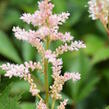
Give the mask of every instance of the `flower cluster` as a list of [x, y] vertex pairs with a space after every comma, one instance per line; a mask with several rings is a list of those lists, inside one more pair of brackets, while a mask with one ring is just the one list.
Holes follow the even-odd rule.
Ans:
[[56, 49], [54, 52], [56, 55], [57, 56], [58, 56], [64, 53], [65, 52], [72, 51], [76, 50], [77, 51], [81, 48], [85, 48], [86, 47], [85, 44], [84, 44], [80, 41], [72, 41], [70, 45], [69, 46], [66, 42], [65, 44], [60, 46], [57, 48]]
[[89, 8], [90, 17], [94, 20], [98, 19], [102, 22], [105, 27], [108, 33], [108, 27], [107, 26], [109, 22], [109, 0], [91, 0], [88, 2]]
[[[60, 40], [64, 42], [69, 41], [70, 41], [74, 38], [70, 35], [70, 33], [65, 32], [67, 33], [63, 34], [59, 32], [58, 33], [59, 26], [57, 25], [62, 25], [66, 20], [70, 14], [68, 13], [63, 12], [62, 14], [52, 14], [52, 10], [54, 6], [52, 3], [48, 2], [48, 0], [44, 0], [44, 1], [38, 3], [39, 5], [39, 10], [34, 13], [35, 14], [30, 14], [24, 13], [21, 17], [22, 20], [27, 23], [30, 24], [30, 23], [34, 25], [32, 26], [37, 26], [40, 28], [36, 31], [31, 30], [27, 31], [23, 30], [25, 29], [21, 29], [18, 27], [14, 27], [13, 30], [15, 33], [16, 38], [28, 41], [29, 42], [33, 45], [36, 45], [32, 43], [37, 42], [35, 40], [36, 39], [40, 39], [40, 42], [45, 39], [45, 38], [49, 36], [49, 37], [51, 41], [54, 40]], [[37, 46], [39, 46], [38, 43]], [[34, 42], [32, 41], [34, 40]]]
[[[33, 14], [27, 13], [25, 13], [19, 18], [28, 24], [32, 24], [35, 28], [37, 25], [38, 29], [36, 30], [28, 30], [22, 29], [19, 27], [13, 27], [13, 31], [17, 39], [26, 41], [28, 42], [37, 49], [39, 54], [41, 54], [42, 60], [42, 64], [30, 61], [31, 62], [24, 62], [26, 63], [19, 65], [9, 64], [3, 64], [1, 67], [2, 69], [6, 71], [5, 77], [6, 76], [8, 76], [10, 78], [13, 76], [23, 78], [30, 84], [30, 92], [31, 92], [33, 96], [35, 96], [39, 97], [40, 101], [37, 106], [37, 109], [47, 109], [49, 108], [48, 103], [49, 96], [51, 96], [54, 101], [62, 99], [61, 93], [60, 92], [62, 91], [64, 83], [69, 80], [71, 79], [74, 82], [80, 79], [80, 74], [78, 73], [73, 72], [68, 72], [64, 73], [64, 75], [61, 74], [62, 66], [63, 63], [61, 58], [59, 58], [59, 55], [63, 54], [64, 52], [78, 50], [81, 48], [85, 48], [86, 47], [84, 43], [81, 41], [74, 41], [74, 39], [69, 32], [64, 33], [59, 32], [59, 25], [62, 25], [68, 18], [70, 14], [67, 12], [63, 12], [60, 14], [54, 14], [53, 15], [52, 10], [54, 6], [50, 1], [51, 0], [44, 0], [40, 2], [38, 2], [38, 6], [39, 10], [35, 11]], [[35, 69], [42, 70], [40, 71], [44, 74], [45, 80], [45, 85], [46, 99], [41, 98], [39, 91], [40, 93], [40, 91], [35, 84], [31, 75], [31, 71], [34, 71]], [[48, 63], [51, 63], [52, 65], [52, 74], [51, 76], [53, 79], [54, 80], [53, 85], [49, 86], [51, 87], [49, 89], [48, 80], [48, 75], [47, 71], [48, 67]], [[52, 51], [49, 46], [52, 41], [57, 41], [55, 40], [60, 40], [62, 43], [56, 50]], [[67, 100], [65, 100], [59, 104], [61, 105], [56, 108], [60, 109], [65, 109], [66, 103], [67, 105]], [[54, 105], [52, 105], [52, 109], [54, 109]]]
[[62, 101], [58, 107], [58, 109], [65, 109], [66, 104], [67, 106], [67, 101], [69, 100], [65, 99], [63, 102]]
[[54, 99], [61, 99], [62, 97], [60, 93], [62, 90], [63, 86], [65, 82], [71, 79], [74, 81], [81, 79], [80, 78], [80, 74], [78, 73], [65, 73], [63, 77], [61, 74], [62, 64], [62, 59], [58, 59], [56, 58], [56, 54], [52, 53], [52, 51], [51, 50], [47, 50], [45, 53], [45, 59], [46, 57], [51, 64], [52, 62], [53, 67], [52, 68], [53, 73], [52, 76], [54, 80], [54, 83], [51, 87], [50, 85], [51, 93], [51, 97]]
[[1, 66], [0, 67], [4, 70], [6, 71], [5, 77], [6, 76], [10, 78], [14, 76], [17, 77], [24, 78], [24, 80], [28, 81], [28, 82], [30, 85], [30, 91], [34, 97], [35, 96], [38, 95], [39, 91], [40, 92], [38, 88], [37, 90], [37, 87], [32, 78], [30, 72], [30, 68], [33, 72], [35, 69], [41, 70], [42, 68], [41, 64], [39, 63], [34, 62], [34, 64], [31, 60], [30, 62], [26, 62], [23, 64], [19, 65], [9, 64], [11, 63], [4, 64]]
[[24, 30], [26, 29], [22, 29], [18, 27], [13, 27], [13, 32], [15, 33], [15, 37], [20, 40], [24, 40], [29, 42], [32, 46], [36, 47], [39, 53], [44, 54], [44, 50], [43, 45], [40, 38], [39, 37], [41, 36], [36, 34], [38, 33], [32, 30], [26, 31]]
[[41, 99], [39, 103], [38, 102], [38, 106], [36, 103], [37, 107], [36, 105], [37, 109], [47, 109], [47, 107], [45, 103], [44, 103], [42, 99]]

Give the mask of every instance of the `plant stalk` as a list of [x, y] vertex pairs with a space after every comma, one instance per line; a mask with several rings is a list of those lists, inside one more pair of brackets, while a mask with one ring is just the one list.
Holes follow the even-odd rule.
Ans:
[[57, 100], [53, 99], [52, 105], [51, 109], [54, 109], [55, 105], [55, 101]]
[[48, 67], [48, 63], [46, 59], [44, 59], [44, 70], [45, 80], [45, 84], [46, 96], [46, 101], [45, 99], [46, 104], [48, 104], [49, 92], [48, 77], [48, 73], [47, 75]]
[[[48, 70], [48, 63], [47, 59], [44, 59], [44, 69], [45, 81], [45, 87], [46, 93], [46, 97], [45, 101], [48, 106], [49, 93], [49, 89], [48, 78], [48, 72], [47, 74]], [[50, 49], [49, 48], [49, 46], [50, 42], [48, 38], [47, 37], [46, 44], [46, 50]]]

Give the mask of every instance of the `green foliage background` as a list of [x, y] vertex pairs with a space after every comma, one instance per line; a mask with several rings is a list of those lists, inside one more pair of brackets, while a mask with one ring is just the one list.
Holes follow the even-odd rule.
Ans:
[[[64, 98], [68, 98], [69, 100], [67, 107], [67, 109], [104, 109], [109, 103], [109, 40], [107, 34], [102, 25], [99, 21], [92, 21], [89, 17], [88, 9], [87, 4], [88, 0], [51, 0], [55, 5], [54, 12], [59, 13], [63, 11], [67, 11], [71, 13], [70, 19], [61, 27], [60, 31], [64, 32], [69, 30], [73, 36], [74, 35], [76, 40], [83, 40], [86, 44], [87, 48], [78, 52], [66, 53], [62, 56], [64, 63], [63, 72], [68, 71], [81, 72], [81, 79], [78, 83], [73, 83], [70, 81], [65, 84], [64, 89], [62, 93]], [[28, 29], [33, 26], [25, 24], [19, 18], [22, 13], [27, 12], [33, 13], [37, 8], [37, 0], [0, 0], [0, 64], [8, 62], [15, 63], [19, 64], [25, 61], [34, 60], [34, 61], [39, 59], [39, 56], [37, 55], [37, 51], [33, 48], [28, 43], [24, 42], [18, 40], [13, 36], [12, 27], [19, 25], [20, 27], [24, 27]], [[37, 102], [37, 98], [32, 97], [29, 92], [29, 88], [28, 84], [24, 81], [17, 78], [8, 79], [2, 75], [6, 72], [0, 71], [0, 109], [35, 109], [35, 102]], [[37, 83], [42, 92], [43, 97], [43, 81], [42, 76], [35, 72], [34, 72], [33, 76], [37, 77], [36, 83]], [[52, 45], [53, 49], [59, 43], [56, 43]], [[51, 84], [53, 80], [49, 79], [49, 84]], [[49, 69], [49, 76], [51, 72]], [[41, 80], [41, 82], [38, 81]]]

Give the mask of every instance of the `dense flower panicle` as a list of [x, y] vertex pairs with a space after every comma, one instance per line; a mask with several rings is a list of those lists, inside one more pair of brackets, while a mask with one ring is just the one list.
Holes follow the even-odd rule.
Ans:
[[29, 69], [30, 67], [33, 72], [35, 69], [42, 70], [42, 67], [40, 63], [38, 61], [38, 63], [30, 61], [28, 62], [26, 62], [24, 63], [25, 67]]
[[50, 39], [53, 40], [61, 40], [63, 42], [69, 42], [73, 40], [73, 37], [69, 34], [71, 33], [66, 32], [65, 34], [55, 31], [51, 31], [53, 32], [49, 35], [51, 36]]
[[67, 106], [67, 101], [69, 100], [66, 99], [62, 102], [61, 102], [57, 109], [65, 109], [66, 104]]
[[59, 93], [62, 91], [63, 87], [65, 81], [63, 76], [55, 75], [53, 75], [54, 81], [53, 85], [51, 87], [50, 85], [51, 93], [51, 97], [54, 99], [59, 100], [57, 99], [62, 99], [62, 95]]
[[[57, 31], [59, 27], [58, 26], [58, 25], [62, 25], [62, 23], [64, 23], [68, 18], [70, 14], [68, 13], [63, 12], [63, 13], [58, 15], [54, 14], [52, 14], [52, 10], [54, 6], [53, 4], [49, 2], [49, 4], [47, 1], [43, 1], [38, 3], [39, 5], [39, 10], [34, 13], [35, 14], [28, 14], [24, 13], [21, 17], [21, 19], [29, 24], [31, 23], [35, 26], [45, 26], [43, 27], [40, 29], [39, 28], [41, 34], [43, 35], [39, 34], [40, 38], [43, 37], [44, 39], [46, 35], [50, 36], [50, 39], [53, 40], [61, 40], [65, 42], [65, 41], [69, 41], [73, 39], [72, 38], [67, 32], [65, 35], [61, 33], [57, 33], [59, 32]], [[46, 27], [48, 24], [48, 28]]]
[[43, 43], [42, 44], [40, 37], [39, 39], [40, 34], [39, 36], [39, 32], [40, 31], [36, 32], [32, 30], [26, 31], [25, 30], [18, 27], [13, 27], [13, 31], [15, 32], [15, 37], [20, 40], [25, 40], [29, 42], [32, 46], [36, 47], [39, 52], [39, 53], [44, 54], [44, 50]]
[[54, 83], [51, 87], [50, 85], [51, 93], [51, 97], [55, 99], [61, 99], [62, 97], [60, 93], [62, 91], [64, 83], [69, 80], [72, 79], [72, 81], [76, 81], [80, 79], [80, 74], [78, 73], [65, 73], [63, 77], [61, 74], [62, 64], [62, 60], [58, 58], [57, 60], [55, 53], [54, 55], [54, 52], [53, 54], [51, 50], [47, 50], [45, 53], [45, 59], [46, 57], [51, 64], [52, 62], [53, 67], [52, 65], [52, 69], [53, 73], [52, 76], [54, 80]]
[[60, 75], [61, 74], [62, 64], [62, 62], [63, 64], [62, 59], [57, 59], [57, 60], [53, 62], [53, 67], [52, 68], [53, 74], [54, 79], [55, 77], [54, 76], [56, 75]]
[[21, 19], [25, 22], [29, 24], [31, 23], [35, 26], [47, 25], [46, 24], [47, 19], [48, 21], [49, 27], [57, 27], [58, 25], [62, 25], [66, 20], [66, 18], [67, 20], [70, 14], [68, 13], [63, 12], [63, 13], [58, 15], [54, 14], [52, 14], [52, 10], [54, 6], [53, 4], [47, 1], [41, 1], [43, 2], [38, 2], [39, 8], [40, 9], [33, 14], [24, 13], [21, 17], [20, 19]]
[[89, 8], [90, 18], [91, 16], [93, 20], [98, 19], [98, 15], [100, 11], [101, 11], [97, 5], [97, 4], [96, 0], [91, 0], [88, 2]]
[[40, 91], [37, 87], [32, 78], [30, 73], [26, 74], [24, 74], [24, 80], [28, 81], [28, 82], [30, 86], [30, 91], [32, 94], [32, 96], [37, 96], [38, 95]]
[[51, 97], [55, 99], [61, 99], [62, 98], [60, 92], [62, 91], [64, 83], [64, 77], [62, 76], [60, 76], [62, 67], [62, 60], [60, 59], [56, 59], [56, 55], [51, 52], [53, 51], [47, 50], [45, 53], [45, 57], [47, 58], [50, 63], [52, 63], [53, 67], [52, 65], [52, 69], [53, 73], [52, 76], [54, 80], [54, 83], [51, 87], [50, 85], [51, 93]]
[[41, 70], [42, 69], [42, 65], [41, 67], [40, 63], [38, 63], [34, 62], [34, 64], [31, 60], [30, 62], [25, 62], [24, 64], [18, 65], [11, 64], [7, 63], [8, 64], [2, 64], [4, 65], [0, 66], [2, 69], [6, 71], [5, 77], [6, 76], [10, 78], [14, 76], [17, 77], [24, 78], [24, 80], [28, 81], [28, 82], [30, 85], [30, 91], [34, 97], [35, 96], [41, 91], [38, 90], [36, 85], [33, 81], [32, 77], [31, 77], [29, 69], [31, 69], [33, 71], [36, 69]]
[[37, 106], [37, 103], [36, 106], [37, 108], [35, 109], [48, 109], [46, 105], [43, 101], [44, 100], [40, 100], [40, 101]]
[[89, 8], [90, 18], [91, 16], [93, 20], [98, 19], [100, 19], [101, 20], [103, 24], [107, 24], [108, 23], [108, 19], [109, 7], [109, 0], [91, 0], [88, 2]]
[[42, 15], [43, 13], [45, 18], [46, 16], [46, 18], [50, 16], [52, 14], [52, 10], [54, 7], [54, 5], [50, 2], [48, 1], [50, 0], [45, 0], [41, 2], [38, 2], [38, 5], [39, 9], [42, 13]]
[[43, 45], [42, 41], [40, 39], [36, 38], [32, 38], [31, 40], [31, 37], [29, 41], [31, 44], [32, 45], [37, 48], [38, 52], [41, 53], [42, 57], [43, 56], [45, 51]]
[[61, 14], [57, 14], [59, 15], [55, 14], [51, 15], [48, 20], [48, 22], [51, 28], [52, 27], [57, 27], [58, 25], [62, 25], [68, 18], [70, 15], [70, 13], [66, 13], [64, 12]]
[[24, 72], [27, 73], [29, 73], [28, 70], [26, 70], [24, 65], [23, 64], [19, 65], [16, 65], [8, 63], [6, 64], [2, 64], [4, 65], [0, 66], [4, 71], [6, 71], [5, 77], [6, 76], [10, 78], [13, 76], [22, 78], [23, 76], [24, 78]]
[[61, 25], [69, 18], [70, 14], [71, 13], [66, 12], [68, 13], [62, 12], [62, 14], [58, 15], [59, 17], [59, 24]]
[[30, 92], [32, 95], [33, 96], [37, 96], [38, 95], [40, 91], [35, 84], [31, 84], [33, 85], [30, 85]]
[[13, 32], [16, 34], [14, 34], [17, 39], [22, 40], [29, 41], [31, 39], [35, 38], [39, 38], [40, 35], [38, 31], [38, 33], [35, 31], [31, 30], [27, 31], [24, 29], [22, 29], [18, 27], [13, 27]]
[[49, 62], [54, 63], [55, 60], [56, 62], [56, 56], [57, 55], [53, 54], [51, 50], [47, 50], [45, 53], [45, 58], [47, 58]]
[[[40, 40], [44, 39], [43, 40], [47, 37], [49, 37], [51, 41], [54, 40], [61, 40], [63, 42], [69, 42], [73, 40], [73, 38], [70, 34], [70, 33], [67, 32], [64, 34], [60, 32], [58, 32], [59, 26], [60, 25], [62, 25], [68, 18], [70, 14], [68, 12], [66, 13], [64, 12], [60, 14], [52, 14], [52, 10], [54, 6], [51, 2], [48, 1], [50, 0], [43, 0], [45, 1], [38, 2], [38, 4], [39, 10], [37, 11], [33, 14], [24, 13], [21, 17], [21, 19], [28, 23], [28, 24], [32, 23], [34, 26], [38, 26], [40, 28], [36, 31], [31, 30], [28, 32], [23, 29], [18, 28], [20, 27], [13, 28], [14, 33], [15, 31], [15, 36], [19, 39], [26, 40], [30, 42], [30, 40], [32, 40], [35, 38], [39, 38]], [[35, 43], [32, 41], [31, 44], [34, 43], [35, 48], [36, 47]]]
[[46, 25], [46, 21], [51, 14], [52, 14], [52, 10], [54, 6], [53, 4], [49, 2], [44, 0], [45, 1], [39, 2], [38, 1], [39, 10], [37, 11], [33, 14], [28, 14], [24, 13], [21, 17], [21, 18], [23, 21], [28, 23], [28, 24], [32, 23], [32, 25], [37, 26]]
[[53, 27], [57, 28], [59, 27], [57, 27], [59, 23], [59, 18], [57, 14], [52, 14], [54, 15], [49, 16], [48, 21], [48, 23], [51, 29], [52, 27], [55, 28]]
[[71, 73], [67, 72], [64, 74], [64, 78], [66, 82], [67, 81], [71, 79], [73, 80], [71, 81], [76, 81], [80, 80], [80, 74], [78, 73]]
[[42, 68], [41, 64], [38, 62], [39, 63], [34, 62], [34, 64], [31, 60], [30, 62], [26, 62], [23, 64], [18, 65], [17, 63], [17, 65], [8, 63], [6, 64], [2, 64], [4, 65], [0, 66], [2, 69], [6, 71], [5, 77], [6, 76], [7, 76], [11, 78], [13, 76], [18, 77], [22, 77], [20, 78], [24, 77], [24, 74], [28, 74], [29, 73], [29, 69], [32, 69], [32, 71], [36, 69], [41, 70]]
[[46, 26], [44, 26], [40, 28], [36, 31], [32, 30], [27, 31], [24, 29], [22, 29], [18, 27], [13, 27], [13, 32], [15, 33], [15, 37], [20, 40], [24, 40], [29, 41], [30, 39], [37, 38], [42, 40], [43, 39], [47, 36], [49, 35], [50, 31], [48, 27]]
[[25, 13], [19, 18], [28, 24], [30, 24], [33, 19], [31, 14], [29, 13]]
[[86, 48], [86, 46], [83, 42], [79, 41], [74, 41], [73, 43], [73, 40], [69, 46], [66, 42], [65, 44], [60, 46], [57, 48], [56, 49], [54, 52], [54, 55], [55, 53], [57, 57], [58, 56], [64, 53], [65, 52], [69, 51], [73, 51], [76, 50], [76, 51], [80, 49], [81, 48]]
[[49, 62], [52, 63], [53, 67], [52, 66], [53, 75], [60, 75], [63, 62], [62, 63], [62, 59], [56, 59], [56, 55], [52, 53], [52, 51], [51, 50], [47, 50], [45, 53], [45, 58], [48, 59]]
[[40, 40], [44, 39], [48, 36], [50, 36], [50, 39], [53, 40], [60, 40], [64, 42], [69, 42], [73, 40], [73, 38], [70, 34], [70, 33], [67, 32], [64, 34], [61, 33], [53, 30], [53, 28], [51, 28], [51, 29], [46, 26], [44, 26], [42, 27], [36, 31], [31, 30], [27, 31], [24, 30], [26, 29], [22, 29], [18, 27], [14, 27], [13, 30], [15, 33], [15, 37], [20, 40], [25, 40], [29, 42], [31, 41], [29, 40], [36, 39], [40, 39]]
[[52, 77], [54, 78], [54, 83], [51, 87], [50, 85], [51, 93], [51, 97], [57, 100], [57, 99], [61, 99], [62, 97], [60, 93], [62, 91], [64, 83], [69, 80], [72, 79], [73, 82], [80, 80], [80, 74], [78, 73], [65, 73], [64, 76], [60, 75], [56, 74], [58, 75], [54, 74], [53, 75]]
[[69, 42], [73, 40], [73, 36], [71, 36], [69, 32], [66, 32], [63, 38], [63, 42]]
[[40, 28], [37, 32], [37, 34], [38, 34], [40, 39], [45, 39], [50, 33], [50, 29], [46, 26], [44, 26]]
[[22, 29], [18, 27], [13, 27], [13, 32], [15, 33], [15, 37], [20, 40], [26, 40], [27, 41], [29, 37], [29, 32], [26, 32], [25, 29]]
[[[13, 76], [22, 78], [28, 82], [30, 86], [30, 92], [31, 92], [33, 96], [38, 96], [40, 99], [40, 101], [37, 106], [37, 109], [48, 109], [48, 107], [46, 105], [44, 99], [43, 101], [39, 94], [40, 90], [38, 89], [36, 84], [34, 82], [31, 74], [29, 73], [32, 71], [37, 70], [41, 70], [45, 75], [45, 81], [47, 87], [45, 88], [46, 90], [46, 96], [49, 92], [51, 94], [49, 94], [54, 100], [62, 99], [61, 91], [62, 91], [64, 83], [69, 80], [72, 79], [73, 83], [74, 82], [80, 79], [80, 74], [78, 73], [73, 73], [67, 72], [63, 75], [61, 75], [62, 67], [63, 62], [61, 58], [57, 57], [60, 55], [64, 53], [64, 52], [78, 50], [81, 48], [85, 48], [86, 47], [84, 43], [80, 41], [74, 41], [73, 38], [69, 32], [65, 32], [64, 34], [60, 32], [59, 31], [59, 26], [63, 24], [68, 18], [70, 14], [67, 12], [63, 12], [60, 14], [53, 14], [52, 11], [54, 7], [54, 5], [49, 1], [51, 0], [45, 0], [38, 2], [38, 7], [39, 9], [32, 14], [28, 13], [24, 13], [20, 18], [21, 19], [28, 24], [32, 24], [34, 27], [38, 25], [38, 29], [36, 30], [29, 30], [27, 31], [18, 27], [13, 27], [13, 31], [17, 39], [26, 41], [28, 42], [37, 49], [39, 54], [41, 54], [42, 59], [41, 60], [43, 66], [42, 67], [40, 63], [32, 62], [33, 61], [28, 62], [24, 62], [26, 63], [20, 65], [10, 64], [3, 64], [1, 67], [2, 69], [6, 71], [5, 77], [6, 76], [10, 77], [9, 78], [13, 77]], [[93, 5], [93, 3], [97, 1], [98, 0], [91, 0], [89, 1], [90, 9], [91, 16], [94, 19], [98, 17], [99, 16], [93, 12], [96, 11], [96, 13], [105, 8], [104, 7], [104, 6], [99, 5], [101, 6], [97, 7], [102, 9], [92, 9], [96, 6], [98, 6], [98, 2]], [[50, 86], [50, 91], [48, 91], [49, 89], [47, 85], [46, 78], [49, 75], [46, 75], [47, 73], [46, 69], [48, 63], [51, 63], [52, 65], [52, 74], [51, 76], [53, 79], [54, 80], [53, 85]], [[57, 41], [55, 40], [60, 40], [62, 43], [62, 45], [57, 48], [56, 49], [55, 51], [51, 51], [49, 46], [52, 41]], [[56, 108], [58, 109], [65, 109], [66, 103], [67, 105], [67, 100], [65, 100], [59, 104], [61, 105]], [[106, 13], [105, 15], [105, 20], [106, 18]], [[46, 99], [46, 104], [47, 102], [47, 97]], [[107, 1], [109, 0], [104, 0]], [[45, 64], [46, 62], [46, 66]]]
[[[20, 20], [21, 19], [25, 22], [29, 24], [31, 23], [33, 26], [40, 26], [44, 24], [45, 24], [45, 19], [42, 18], [40, 11], [35, 11], [35, 13], [33, 14], [29, 14], [25, 13], [21, 16]], [[28, 19], [29, 19], [29, 20], [28, 21]]]

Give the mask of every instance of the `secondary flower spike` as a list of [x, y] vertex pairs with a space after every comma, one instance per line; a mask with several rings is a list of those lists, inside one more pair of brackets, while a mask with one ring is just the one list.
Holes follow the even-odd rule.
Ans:
[[42, 68], [41, 64], [39, 63], [34, 62], [34, 64], [31, 60], [30, 62], [25, 62], [25, 63], [20, 65], [10, 64], [11, 63], [4, 64], [1, 66], [0, 66], [3, 70], [7, 71], [6, 72], [5, 76], [10, 78], [14, 77], [13, 76], [22, 78], [27, 81], [28, 81], [28, 82], [30, 85], [30, 91], [34, 97], [35, 96], [38, 95], [39, 91], [40, 92], [39, 88], [38, 90], [37, 87], [32, 78], [30, 72], [30, 68], [33, 72], [35, 69], [41, 70]]
[[36, 106], [37, 108], [35, 109], [48, 109], [46, 105], [43, 101], [44, 100], [40, 100], [37, 106], [37, 103]]
[[[82, 48], [84, 48], [87, 46], [81, 41], [75, 41], [73, 36], [68, 32], [62, 33], [59, 30], [59, 26], [66, 22], [70, 15], [68, 12], [63, 12], [59, 14], [56, 14], [52, 12], [54, 5], [50, 0], [45, 0], [38, 2], [38, 10], [31, 14], [32, 13], [25, 13], [19, 18], [22, 20], [26, 23], [28, 24], [32, 24], [34, 29], [36, 30], [30, 30], [32, 29], [27, 30], [23, 29], [18, 26], [17, 27], [13, 27], [13, 31], [16, 38], [20, 40], [26, 41], [36, 48], [38, 52], [41, 57], [40, 62], [35, 62], [29, 61], [31, 62], [26, 62], [23, 64], [18, 65], [7, 63], [9, 64], [2, 64], [1, 68], [6, 71], [5, 76], [10, 78], [14, 77], [18, 77], [22, 78], [28, 82], [30, 86], [30, 91], [32, 95], [37, 97], [40, 99], [36, 106], [37, 109], [54, 109], [55, 103], [55, 101], [60, 100], [62, 101], [62, 97], [61, 92], [63, 89], [64, 83], [71, 79], [73, 83], [79, 80], [80, 80], [80, 75], [77, 71], [77, 73], [73, 72], [67, 72], [62, 75], [62, 71], [63, 63], [62, 59], [59, 56], [68, 51], [77, 51]], [[41, 97], [40, 95], [40, 91], [41, 91], [37, 86], [31, 73], [33, 73], [34, 69], [35, 71], [40, 70], [40, 72], [44, 78], [45, 81], [43, 86], [44, 86], [45, 97]], [[52, 73], [49, 77], [53, 78], [53, 84], [49, 87], [48, 80], [48, 70], [49, 62], [51, 65]], [[61, 41], [61, 45], [56, 48], [56, 49], [52, 51], [50, 45], [53, 42], [58, 40]], [[64, 100], [63, 102], [60, 102], [60, 105], [56, 108], [59, 109], [65, 109], [68, 100]], [[53, 105], [49, 105], [49, 98], [51, 98], [52, 104]]]
[[90, 17], [94, 20], [99, 19], [103, 24], [105, 28], [109, 35], [109, 26], [108, 28], [109, 20], [109, 0], [89, 0], [88, 4], [89, 8]]
[[62, 101], [58, 107], [58, 109], [65, 109], [66, 104], [67, 106], [67, 101], [69, 100], [65, 99], [63, 102]]

